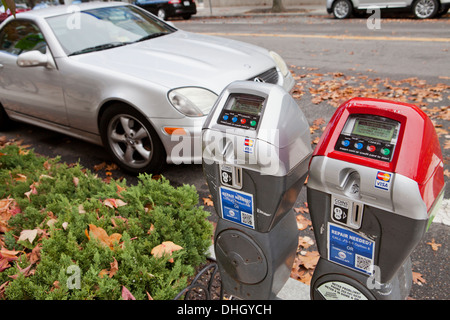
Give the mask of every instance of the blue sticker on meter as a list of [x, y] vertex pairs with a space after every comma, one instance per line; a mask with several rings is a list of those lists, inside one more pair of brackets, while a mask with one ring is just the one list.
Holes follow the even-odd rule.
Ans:
[[350, 230], [331, 223], [328, 223], [328, 259], [336, 263], [366, 274], [373, 274], [375, 242]]
[[231, 221], [250, 228], [254, 229], [255, 225], [253, 211], [253, 195], [247, 193], [224, 187], [220, 187], [220, 195], [222, 214], [222, 218], [226, 220]]

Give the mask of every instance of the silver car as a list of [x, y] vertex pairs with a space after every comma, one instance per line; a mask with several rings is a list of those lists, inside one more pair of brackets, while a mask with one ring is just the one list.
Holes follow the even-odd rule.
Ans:
[[367, 9], [379, 8], [383, 10], [410, 10], [418, 19], [426, 19], [441, 16], [447, 13], [450, 7], [450, 0], [327, 0], [326, 5], [328, 13], [333, 13], [334, 16], [339, 19], [349, 18], [353, 14], [363, 13], [367, 11]]
[[0, 132], [4, 129], [11, 119], [30, 123], [105, 146], [113, 158], [124, 170], [135, 173], [160, 171], [165, 163], [201, 163], [201, 126], [221, 91], [231, 82], [237, 80], [263, 81], [278, 84], [288, 91], [292, 89], [294, 81], [283, 59], [276, 53], [248, 44], [227, 39], [190, 33], [180, 30], [138, 7], [122, 3], [87, 3], [77, 6], [60, 6], [18, 14], [16, 19], [10, 18], [0, 25]]

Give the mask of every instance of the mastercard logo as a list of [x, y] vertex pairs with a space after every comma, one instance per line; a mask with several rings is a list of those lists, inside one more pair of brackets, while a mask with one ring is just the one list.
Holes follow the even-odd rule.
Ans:
[[387, 182], [390, 181], [391, 177], [391, 174], [383, 172], [378, 172], [377, 175], [377, 179], [380, 180]]

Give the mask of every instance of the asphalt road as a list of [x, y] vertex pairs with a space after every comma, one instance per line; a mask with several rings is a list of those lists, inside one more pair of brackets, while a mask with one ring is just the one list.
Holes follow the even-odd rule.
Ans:
[[[302, 93], [296, 96], [297, 101], [311, 124], [319, 118], [327, 123], [336, 108], [327, 101], [312, 103], [313, 97], [308, 89], [314, 86], [314, 78], [318, 81], [329, 81], [336, 74], [347, 79], [346, 83], [354, 88], [362, 86], [367, 89], [378, 79], [388, 79], [388, 83], [416, 77], [419, 82], [406, 83], [411, 90], [423, 85], [430, 90], [440, 83], [450, 85], [450, 36], [448, 32], [450, 25], [450, 19], [448, 15], [441, 20], [420, 21], [409, 19], [381, 19], [381, 29], [368, 30], [365, 19], [354, 19], [343, 21], [338, 21], [326, 16], [276, 17], [253, 17], [239, 18], [178, 20], [172, 21], [176, 26], [187, 31], [218, 35], [251, 43], [276, 51], [282, 55], [295, 74], [299, 82], [305, 81]], [[426, 283], [413, 285], [410, 297], [414, 299], [450, 299], [450, 291], [448, 242], [449, 226], [434, 223], [412, 256], [413, 270], [421, 274]], [[61, 156], [62, 161], [69, 163], [79, 161], [84, 166], [93, 170], [95, 166], [104, 162], [111, 163], [110, 159], [102, 148], [76, 139], [25, 124], [17, 124], [12, 130], [0, 133], [11, 139], [23, 140], [25, 144], [29, 144], [39, 153], [50, 157]], [[197, 188], [201, 200], [210, 194], [203, 176], [201, 165], [168, 165], [163, 174], [173, 185], [192, 184]], [[443, 89], [440, 93], [442, 99], [432, 98], [425, 108], [450, 106], [450, 89]], [[113, 178], [123, 177], [130, 183], [136, 183], [136, 177], [128, 175], [118, 170], [113, 170]], [[303, 206], [306, 201], [306, 193], [303, 189], [295, 205]], [[428, 243], [433, 239], [442, 245], [438, 251], [433, 251]], [[448, 120], [435, 119], [444, 130], [448, 129]], [[444, 132], [441, 136], [441, 146], [443, 146], [449, 134]], [[212, 213], [212, 220], [217, 220], [213, 207], [204, 207]], [[444, 149], [444, 157], [450, 157], [450, 150]], [[311, 230], [305, 230], [304, 235], [312, 236]], [[313, 138], [319, 137], [320, 129], [313, 134]], [[104, 170], [99, 170], [98, 175], [105, 175]], [[355, 95], [363, 92], [355, 89]], [[445, 198], [450, 197], [448, 190]]]

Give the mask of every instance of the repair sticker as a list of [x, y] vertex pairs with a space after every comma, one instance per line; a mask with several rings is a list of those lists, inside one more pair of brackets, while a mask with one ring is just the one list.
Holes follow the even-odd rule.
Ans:
[[375, 185], [376, 188], [388, 191], [390, 190], [390, 187], [392, 179], [392, 174], [390, 173], [379, 171], [378, 171], [376, 176]]
[[366, 274], [373, 274], [375, 243], [374, 241], [358, 234], [349, 229], [330, 223], [328, 225], [328, 259], [336, 263], [347, 267]]
[[255, 228], [255, 224], [253, 212], [253, 195], [248, 193], [243, 192], [222, 186], [218, 189], [220, 189], [220, 195], [222, 214], [222, 218], [253, 229]]

